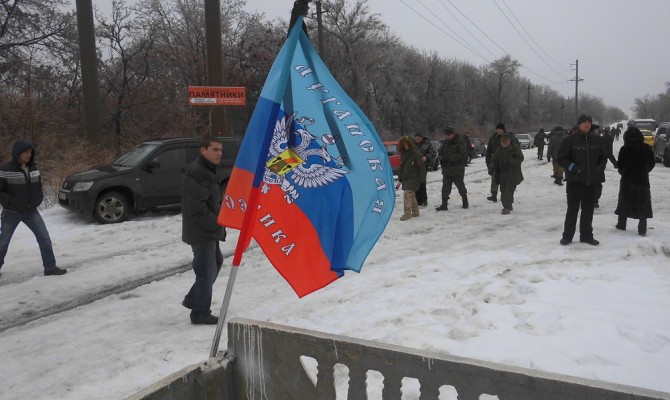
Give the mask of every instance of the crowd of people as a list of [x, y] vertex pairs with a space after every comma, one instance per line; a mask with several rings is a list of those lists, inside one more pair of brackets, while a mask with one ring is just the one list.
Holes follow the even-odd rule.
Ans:
[[[655, 158], [638, 127], [630, 126], [623, 135], [624, 143], [616, 158], [613, 153], [613, 140], [618, 140], [620, 128], [600, 129], [588, 115], [580, 115], [575, 127], [568, 132], [558, 125], [547, 135], [542, 129], [536, 136], [538, 161], [544, 158], [544, 143], [548, 139], [547, 160], [552, 162], [554, 184], [562, 186], [565, 181], [567, 203], [561, 245], [570, 245], [576, 232], [579, 215], [579, 241], [595, 246], [600, 242], [593, 237], [592, 219], [605, 181], [605, 170], [608, 160], [621, 176], [616, 211], [617, 218], [616, 229], [626, 230], [628, 218], [638, 219], [638, 235], [646, 236], [647, 220], [653, 217], [648, 173], [655, 167]], [[182, 240], [191, 247], [193, 254], [192, 266], [196, 280], [181, 303], [189, 310], [192, 324], [216, 324], [219, 319], [211, 313], [212, 287], [222, 266], [223, 259], [219, 241], [225, 241], [227, 231], [216, 223], [222, 200], [221, 190], [216, 180], [216, 173], [222, 154], [222, 144], [216, 137], [204, 137], [200, 144], [200, 155], [186, 168], [182, 185]], [[418, 133], [414, 138], [404, 137], [398, 141], [401, 158], [398, 180], [403, 192], [404, 211], [399, 220], [404, 221], [420, 216], [420, 207], [428, 204], [426, 189], [427, 168], [437, 157], [442, 170], [441, 204], [434, 209], [438, 212], [447, 211], [453, 185], [462, 199], [461, 208], [469, 208], [468, 192], [464, 181], [468, 155], [469, 138], [458, 135], [453, 127], [444, 127], [440, 149], [436, 151], [427, 138]], [[19, 224], [24, 223], [35, 235], [43, 261], [44, 275], [63, 275], [68, 271], [57, 267], [49, 234], [38, 210], [43, 198], [42, 180], [35, 161], [35, 150], [30, 143], [20, 140], [14, 144], [10, 161], [0, 167], [0, 203], [2, 210], [0, 225], [0, 269], [3, 264], [13, 234]], [[499, 191], [503, 216], [513, 212], [514, 194], [517, 187], [524, 179], [521, 166], [525, 158], [519, 143], [512, 132], [507, 132], [503, 123], [499, 123], [488, 141], [485, 160], [491, 180], [489, 201], [497, 202]]]
[[[647, 219], [653, 218], [649, 180], [649, 173], [656, 164], [651, 147], [645, 144], [642, 134], [637, 127], [629, 126], [623, 136], [624, 143], [617, 158], [613, 150], [613, 142], [620, 139], [622, 123], [613, 128], [595, 125], [589, 115], [580, 115], [574, 127], [568, 131], [557, 125], [548, 134], [541, 128], [533, 139], [537, 149], [537, 159], [543, 161], [545, 144], [547, 148], [546, 157], [552, 168], [551, 177], [556, 185], [566, 187], [566, 208], [564, 225], [560, 245], [569, 245], [573, 241], [579, 219], [579, 242], [597, 246], [600, 242], [594, 238], [592, 225], [594, 209], [598, 209], [608, 161], [621, 174], [617, 205], [615, 213], [618, 217], [616, 229], [626, 230], [627, 218], [638, 219], [638, 235], [645, 236], [647, 232]], [[443, 136], [439, 149], [436, 153], [423, 135], [417, 134], [412, 142], [408, 137], [400, 138], [401, 163], [398, 178], [403, 190], [404, 211], [401, 221], [420, 216], [419, 206], [427, 206], [427, 198], [425, 189], [428, 164], [437, 156], [442, 170], [441, 204], [434, 210], [447, 211], [452, 189], [454, 185], [462, 199], [462, 209], [470, 208], [464, 179], [468, 156], [469, 137], [458, 135], [452, 126], [443, 129]], [[501, 213], [506, 216], [513, 211], [514, 195], [517, 187], [524, 179], [521, 166], [525, 158], [520, 145], [514, 134], [506, 131], [504, 123], [498, 123], [488, 142], [485, 161], [491, 180], [489, 201], [498, 203], [498, 192], [503, 207]]]

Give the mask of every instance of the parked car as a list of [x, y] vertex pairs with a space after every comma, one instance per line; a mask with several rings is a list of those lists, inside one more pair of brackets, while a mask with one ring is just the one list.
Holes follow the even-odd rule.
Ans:
[[394, 175], [398, 175], [400, 164], [400, 157], [398, 145], [398, 141], [385, 141], [383, 143], [386, 148], [389, 159]]
[[[134, 212], [160, 207], [180, 205], [182, 176], [187, 165], [199, 155], [200, 138], [171, 138], [149, 140], [141, 143], [122, 155], [110, 164], [97, 166], [91, 169], [72, 174], [64, 180], [58, 194], [59, 204], [66, 209], [94, 217], [98, 221], [103, 224], [124, 222]], [[223, 189], [228, 181], [242, 141], [234, 138], [221, 138], [223, 145], [223, 152], [219, 174], [219, 181]]]
[[655, 157], [658, 162], [662, 162], [665, 167], [670, 167], [670, 122], [664, 122], [659, 125], [654, 138], [654, 142], [653, 149]]
[[473, 145], [474, 148], [472, 158], [481, 157], [481, 156], [485, 156], [486, 152], [486, 144], [479, 138], [471, 138], [470, 140]]
[[530, 134], [526, 133], [527, 134], [515, 134], [516, 139], [517, 138], [522, 149], [529, 149], [533, 147], [534, 147], [533, 139], [532, 138]]

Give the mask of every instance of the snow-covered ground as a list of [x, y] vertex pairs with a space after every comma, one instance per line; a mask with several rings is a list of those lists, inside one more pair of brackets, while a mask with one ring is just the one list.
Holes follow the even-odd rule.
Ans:
[[[421, 217], [401, 223], [402, 201], [399, 193], [393, 218], [360, 274], [351, 273], [322, 290], [299, 300], [255, 245], [249, 249], [239, 270], [228, 317], [243, 317], [506, 364], [670, 392], [667, 368], [670, 355], [670, 169], [658, 164], [651, 174], [654, 215], [646, 238], [636, 235], [636, 221], [630, 220], [628, 232], [614, 229], [619, 176], [609, 164], [600, 206], [594, 217], [594, 235], [602, 244], [596, 248], [585, 244], [559, 245], [565, 210], [565, 189], [552, 184], [550, 163], [536, 160], [535, 149], [529, 149], [522, 167], [526, 179], [518, 188], [512, 215], [500, 215], [502, 204], [486, 201], [490, 180], [481, 157], [465, 170], [471, 207], [464, 211], [454, 188], [449, 212], [434, 212], [440, 198], [441, 172], [429, 172], [429, 207], [421, 209]], [[195, 277], [191, 270], [0, 332], [0, 399], [121, 399], [186, 366], [207, 359], [216, 327], [190, 325], [188, 311], [179, 304]], [[125, 283], [190, 264], [191, 249], [180, 241], [181, 216], [175, 212], [144, 214], [120, 225], [100, 225], [57, 207], [42, 212], [53, 239], [59, 266], [69, 270], [65, 276], [44, 278], [36, 242], [24, 225], [16, 233], [0, 277], [0, 327], [73, 304]], [[219, 310], [230, 270], [225, 266], [214, 288], [213, 310]], [[230, 256], [238, 235], [231, 230], [223, 251]], [[621, 143], [615, 141], [615, 155]], [[221, 349], [226, 345], [225, 329]]]

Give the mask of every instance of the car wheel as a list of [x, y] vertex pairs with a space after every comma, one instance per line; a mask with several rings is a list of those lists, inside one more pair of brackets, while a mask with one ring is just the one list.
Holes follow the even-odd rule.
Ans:
[[130, 204], [128, 198], [120, 192], [107, 192], [100, 195], [95, 204], [94, 215], [97, 220], [102, 224], [119, 223], [127, 220], [130, 210]]
[[664, 151], [663, 160], [663, 165], [666, 167], [670, 167], [670, 147], [666, 147]]

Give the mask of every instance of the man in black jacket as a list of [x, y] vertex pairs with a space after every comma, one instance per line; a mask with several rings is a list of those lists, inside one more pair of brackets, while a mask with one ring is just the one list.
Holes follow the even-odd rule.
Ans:
[[462, 198], [462, 208], [467, 209], [469, 205], [466, 188], [464, 182], [465, 166], [467, 158], [467, 147], [465, 141], [456, 134], [454, 128], [447, 126], [444, 130], [444, 139], [438, 153], [442, 168], [443, 179], [442, 192], [442, 204], [436, 208], [436, 211], [444, 211], [448, 210], [448, 202], [452, 188], [452, 184], [455, 185]]
[[222, 192], [216, 174], [222, 155], [222, 144], [217, 138], [208, 136], [203, 138], [200, 144], [200, 156], [187, 166], [183, 180], [181, 197], [182, 209], [182, 240], [191, 246], [193, 253], [192, 267], [197, 278], [181, 304], [187, 308], [191, 309], [190, 317], [192, 324], [217, 324], [218, 318], [211, 314], [212, 287], [217, 277], [223, 263], [223, 256], [220, 249], [219, 242], [225, 240], [225, 228], [218, 225], [217, 220], [222, 201]]
[[587, 243], [591, 245], [599, 245], [598, 241], [594, 239], [592, 225], [595, 197], [598, 189], [602, 184], [601, 170], [603, 170], [607, 161], [605, 150], [601, 138], [591, 133], [592, 118], [587, 115], [581, 115], [578, 119], [578, 127], [577, 132], [566, 137], [561, 144], [557, 157], [558, 164], [566, 170], [566, 180], [567, 208], [562, 238], [559, 244], [564, 245], [571, 243], [576, 229], [577, 216], [581, 206], [580, 227], [580, 242]]
[[19, 223], [23, 222], [35, 235], [39, 246], [44, 269], [44, 275], [60, 275], [65, 274], [66, 270], [57, 267], [51, 240], [45, 224], [37, 208], [43, 201], [43, 191], [40, 173], [34, 161], [35, 151], [30, 143], [19, 140], [14, 143], [11, 161], [0, 167], [0, 203], [3, 209], [1, 214], [0, 233], [0, 269], [3, 265], [11, 239]]

